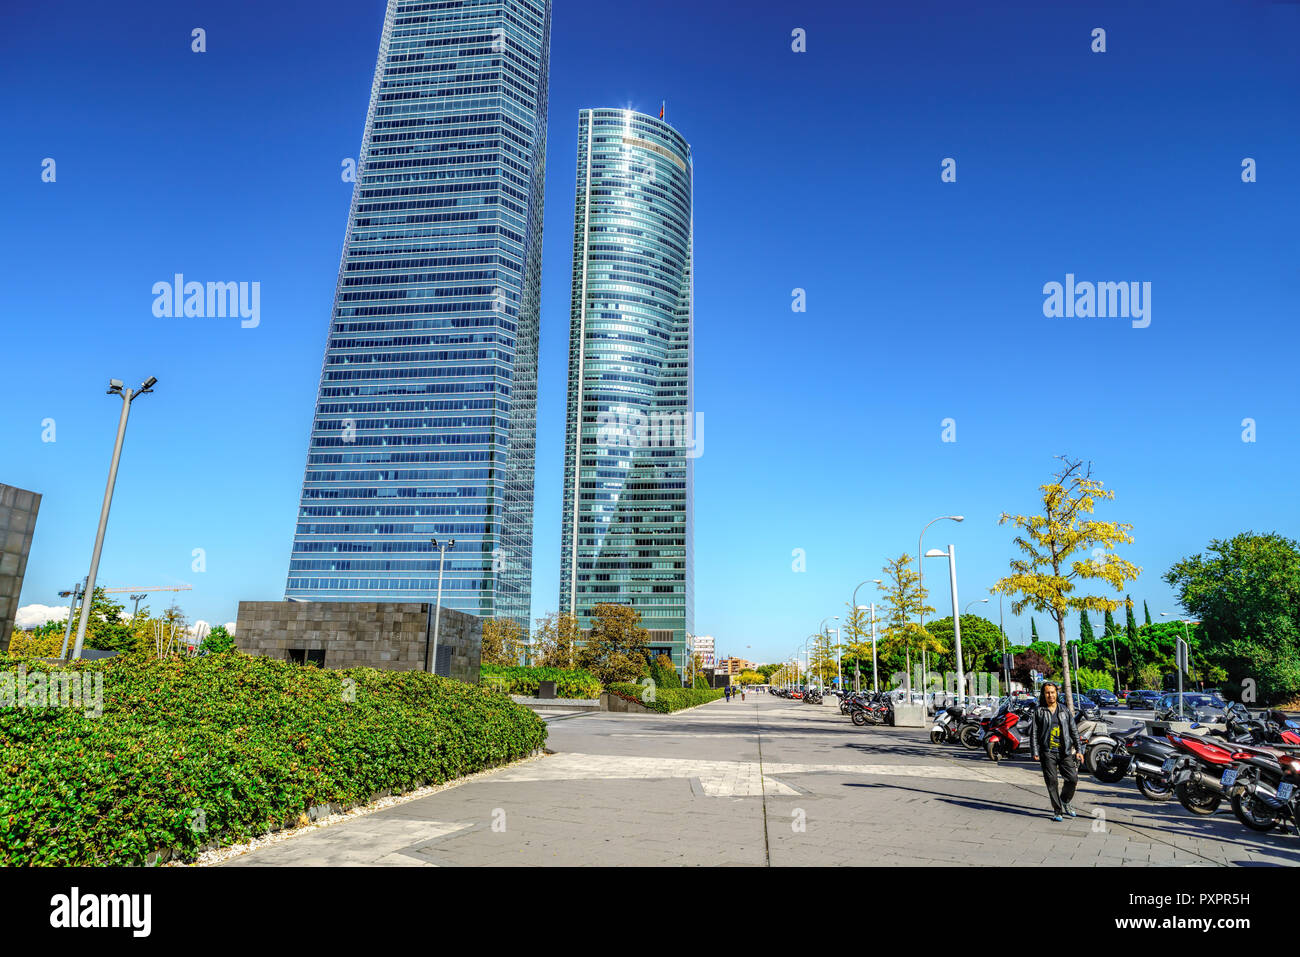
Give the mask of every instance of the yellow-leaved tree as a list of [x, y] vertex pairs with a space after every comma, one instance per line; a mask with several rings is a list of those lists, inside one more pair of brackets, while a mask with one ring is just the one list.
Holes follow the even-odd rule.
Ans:
[[1072, 710], [1071, 672], [1064, 622], [1070, 610], [1113, 611], [1122, 604], [1122, 600], [1076, 593], [1080, 583], [1092, 580], [1103, 582], [1118, 591], [1139, 575], [1142, 569], [1113, 553], [1115, 545], [1133, 543], [1132, 524], [1091, 520], [1096, 501], [1113, 499], [1115, 494], [1092, 476], [1092, 466], [1064, 456], [1056, 456], [1063, 464], [1050, 483], [1040, 486], [1043, 513], [1033, 516], [1002, 514], [1000, 524], [1011, 523], [1022, 531], [1013, 541], [1026, 557], [1010, 561], [1011, 574], [994, 583], [991, 592], [1022, 596], [1011, 605], [1013, 613], [1020, 614], [1026, 607], [1049, 614], [1057, 624], [1062, 659], [1065, 705]]
[[896, 559], [888, 561], [883, 569], [884, 576], [882, 609], [883, 615], [877, 622], [883, 624], [879, 640], [880, 651], [889, 656], [901, 650], [905, 652], [906, 666], [906, 685], [910, 696], [912, 689], [911, 677], [913, 656], [922, 652], [941, 653], [948, 649], [913, 619], [936, 610], [925, 603], [927, 592], [921, 584], [919, 574], [910, 568], [911, 556], [905, 553]]

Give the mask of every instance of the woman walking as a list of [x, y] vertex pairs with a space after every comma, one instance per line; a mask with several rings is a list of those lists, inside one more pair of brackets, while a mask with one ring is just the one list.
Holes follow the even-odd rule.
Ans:
[[[1079, 738], [1073, 715], [1058, 702], [1059, 690], [1055, 683], [1049, 682], [1043, 685], [1040, 692], [1039, 707], [1035, 710], [1031, 734], [1031, 756], [1040, 761], [1053, 810], [1053, 821], [1061, 822], [1065, 813], [1072, 818], [1078, 816], [1071, 803], [1078, 783], [1078, 768], [1083, 759], [1079, 746]], [[1058, 791], [1058, 773], [1064, 780], [1064, 786]]]

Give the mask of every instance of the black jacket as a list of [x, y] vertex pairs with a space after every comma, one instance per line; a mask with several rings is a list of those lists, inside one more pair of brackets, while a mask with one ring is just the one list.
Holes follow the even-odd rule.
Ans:
[[1073, 715], [1063, 702], [1058, 702], [1056, 716], [1047, 708], [1041, 706], [1035, 710], [1031, 738], [1031, 756], [1036, 759], [1042, 753], [1047, 753], [1050, 749], [1050, 735], [1055, 719], [1060, 721], [1063, 735], [1062, 745], [1064, 753], [1072, 756], [1081, 750], [1079, 736]]

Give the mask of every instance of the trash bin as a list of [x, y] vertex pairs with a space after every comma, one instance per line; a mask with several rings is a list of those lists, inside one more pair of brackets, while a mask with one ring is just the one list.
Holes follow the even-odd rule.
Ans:
[[556, 698], [556, 692], [557, 682], [544, 680], [539, 682], [538, 698], [543, 699], [552, 699]]

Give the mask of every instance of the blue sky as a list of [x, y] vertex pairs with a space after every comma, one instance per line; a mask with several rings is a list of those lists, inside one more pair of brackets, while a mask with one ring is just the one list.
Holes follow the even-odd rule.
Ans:
[[[1300, 5], [1274, 3], [1109, 5], [749, 4], [671, 0], [649, 7], [560, 0], [554, 12], [544, 264], [533, 615], [556, 608], [577, 110], [589, 106], [659, 107], [692, 144], [696, 161], [696, 388], [706, 444], [696, 469], [696, 632], [716, 635], [719, 651], [765, 661], [786, 656], [890, 556], [914, 550], [921, 525], [943, 513], [967, 519], [933, 526], [926, 547], [956, 543], [962, 604], [984, 597], [1014, 551], [1000, 511], [1029, 511], [1061, 452], [1091, 460], [1116, 497], [1098, 516], [1133, 523], [1137, 541], [1122, 552], [1145, 570], [1130, 591], [1157, 612], [1177, 610], [1160, 576], [1176, 559], [1247, 528], [1297, 536], [1295, 384], [1300, 63], [1294, 56]], [[281, 598], [350, 191], [338, 172], [359, 147], [384, 4], [228, 2], [10, 5], [0, 15], [0, 64], [6, 123], [0, 170], [6, 216], [3, 339], [9, 383], [0, 429], [0, 480], [44, 493], [22, 603], [49, 604], [87, 569], [118, 409], [105, 381], [160, 378], [156, 393], [135, 404], [99, 577], [104, 585], [192, 583], [185, 610], [211, 623], [234, 620], [238, 600]], [[155, 319], [150, 287], [174, 275], [261, 282], [261, 322]], [[1044, 318], [1042, 285], [1070, 273], [1080, 280], [1151, 282], [1151, 321]], [[949, 607], [943, 562], [930, 561], [934, 605]], [[207, 53], [190, 52], [190, 29], [207, 30]], [[1242, 158], [1258, 162], [1258, 182], [1241, 182]], [[944, 157], [957, 160], [957, 182], [939, 181]], [[791, 52], [792, 29], [807, 30], [807, 53]], [[1093, 28], [1106, 29], [1107, 52], [1090, 52]], [[807, 290], [807, 313], [791, 312], [794, 288]], [[56, 159], [57, 182], [41, 182], [43, 158]], [[942, 419], [956, 420], [956, 442], [941, 442]], [[1242, 419], [1256, 420], [1257, 442], [1242, 442]], [[206, 572], [191, 570], [193, 548], [206, 550]], [[792, 550], [805, 550], [806, 572], [792, 572]], [[55, 420], [55, 442], [42, 442], [43, 420]]]

